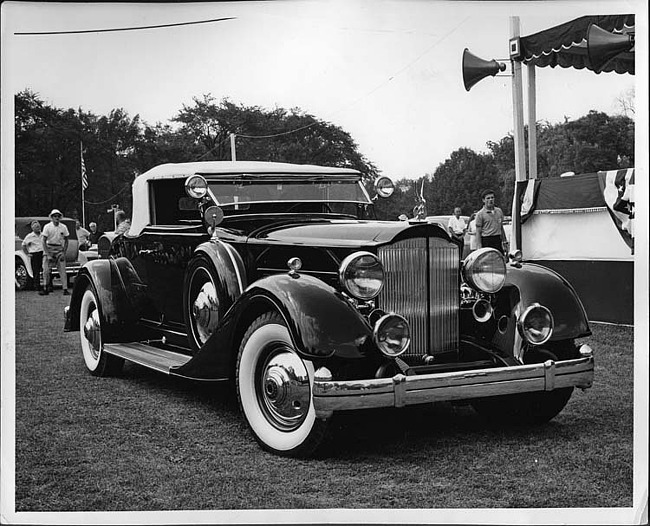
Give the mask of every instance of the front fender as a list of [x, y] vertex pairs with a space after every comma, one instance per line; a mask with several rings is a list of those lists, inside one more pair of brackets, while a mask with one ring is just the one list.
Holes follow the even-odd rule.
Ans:
[[297, 352], [307, 359], [315, 359], [333, 356], [345, 358], [361, 358], [373, 353], [372, 330], [361, 314], [337, 291], [315, 277], [304, 275], [295, 278], [284, 273], [263, 278], [253, 284], [242, 294], [225, 315], [221, 324], [190, 362], [175, 370], [174, 374], [194, 378], [223, 378], [232, 376], [237, 350], [246, 330], [258, 316], [271, 310], [277, 311], [284, 319]]
[[293, 340], [296, 350], [307, 357], [316, 358], [335, 356], [345, 358], [357, 358], [366, 356], [372, 344], [372, 329], [366, 320], [350, 302], [345, 299], [341, 293], [318, 278], [308, 275], [300, 275], [293, 277], [287, 274], [280, 274], [261, 279], [249, 288], [238, 303], [243, 307], [250, 308], [261, 303], [272, 306], [283, 316]]
[[591, 335], [586, 312], [576, 292], [569, 282], [560, 275], [552, 270], [537, 264], [529, 263], [523, 263], [521, 267], [507, 266], [506, 286], [515, 286], [519, 292], [520, 301], [519, 306], [522, 312], [529, 306], [536, 302], [548, 308], [552, 313], [554, 321], [553, 341], [584, 337]]

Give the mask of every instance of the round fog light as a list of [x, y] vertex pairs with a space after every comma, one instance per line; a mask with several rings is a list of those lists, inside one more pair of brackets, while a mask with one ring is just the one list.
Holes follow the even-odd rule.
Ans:
[[549, 309], [535, 302], [525, 310], [518, 322], [518, 326], [521, 336], [529, 343], [535, 345], [540, 345], [548, 341], [552, 334], [554, 323], [553, 317]]
[[373, 337], [376, 344], [382, 353], [389, 357], [395, 357], [405, 352], [410, 343], [410, 332], [409, 325], [406, 319], [401, 316], [394, 314], [386, 314], [379, 319], [375, 325], [373, 332]]

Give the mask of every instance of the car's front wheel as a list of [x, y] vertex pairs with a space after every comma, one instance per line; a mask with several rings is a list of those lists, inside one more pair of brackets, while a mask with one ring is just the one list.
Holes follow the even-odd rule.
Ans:
[[123, 366], [124, 360], [104, 352], [102, 339], [100, 311], [96, 293], [92, 285], [88, 285], [84, 292], [80, 303], [79, 326], [81, 348], [86, 367], [91, 374], [95, 376], [109, 376], [119, 374]]
[[[496, 423], [529, 425], [542, 424], [549, 421], [562, 411], [568, 402], [573, 392], [573, 387], [566, 387], [548, 391], [529, 392], [517, 394], [478, 399], [472, 402], [474, 409], [489, 421]], [[548, 360], [553, 360], [575, 358], [569, 353], [574, 352], [573, 341], [561, 342], [552, 350], [542, 348], [529, 351], [525, 355], [524, 361], [526, 364], [543, 363]]]
[[15, 267], [15, 282], [16, 290], [20, 291], [28, 289], [31, 283], [31, 279], [28, 272], [26, 267], [22, 260], [17, 259]]
[[266, 313], [255, 320], [247, 330], [241, 343], [237, 360], [236, 381], [237, 393], [241, 409], [256, 439], [264, 449], [283, 456], [304, 457], [313, 454], [326, 436], [329, 421], [316, 418], [312, 397], [314, 370], [312, 363], [301, 358], [295, 351], [288, 331], [281, 317], [275, 313]]

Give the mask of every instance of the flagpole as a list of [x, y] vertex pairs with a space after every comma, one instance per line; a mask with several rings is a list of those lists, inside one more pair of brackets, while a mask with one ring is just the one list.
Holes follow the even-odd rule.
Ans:
[[85, 218], [85, 165], [83, 158], [83, 145], [81, 140], [80, 142], [80, 160], [81, 182], [82, 212], [82, 227], [86, 228], [85, 227], [86, 223]]

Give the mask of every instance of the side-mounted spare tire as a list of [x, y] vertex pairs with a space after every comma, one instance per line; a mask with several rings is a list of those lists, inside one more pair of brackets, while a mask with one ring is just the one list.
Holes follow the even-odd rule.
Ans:
[[223, 289], [213, 263], [205, 256], [199, 256], [191, 260], [186, 271], [183, 290], [183, 311], [188, 338], [191, 349], [195, 352], [201, 348], [217, 328], [222, 317], [225, 313], [226, 308]]

